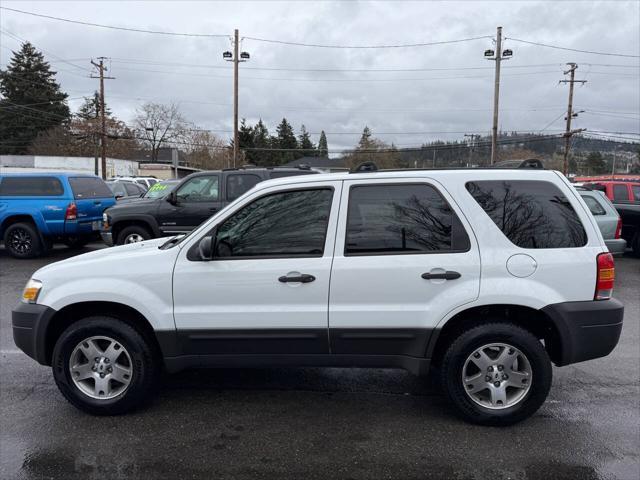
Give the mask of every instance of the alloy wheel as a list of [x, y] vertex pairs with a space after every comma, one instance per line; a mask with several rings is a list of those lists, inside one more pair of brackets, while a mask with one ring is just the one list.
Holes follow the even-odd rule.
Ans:
[[121, 343], [112, 338], [104, 336], [93, 336], [82, 341], [75, 347], [70, 356], [69, 369], [74, 385], [82, 392], [91, 398], [103, 400], [111, 399], [123, 393], [129, 386], [132, 380], [133, 366], [130, 355]]
[[531, 387], [533, 374], [531, 364], [523, 352], [511, 345], [504, 343], [492, 343], [477, 348], [467, 357], [462, 370], [462, 382], [466, 393], [472, 401], [483, 407], [496, 410], [512, 407], [520, 402], [525, 398]]

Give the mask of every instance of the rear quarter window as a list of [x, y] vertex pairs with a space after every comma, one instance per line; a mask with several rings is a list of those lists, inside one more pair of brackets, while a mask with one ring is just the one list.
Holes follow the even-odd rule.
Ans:
[[595, 216], [602, 215], [606, 215], [606, 211], [597, 199], [591, 196], [587, 195], [583, 195], [582, 197], [591, 212]]
[[568, 200], [558, 187], [549, 182], [525, 180], [493, 181], [485, 181], [467, 182], [466, 187], [470, 194], [507, 238], [518, 247], [531, 249], [546, 248], [574, 248], [586, 245], [587, 236], [580, 219]]
[[69, 180], [75, 199], [100, 198], [106, 198], [113, 197], [113, 194], [104, 181], [96, 177], [70, 177]]
[[45, 176], [41, 177], [35, 177], [29, 176], [17, 177], [5, 177], [0, 179], [0, 196], [60, 196], [64, 194], [64, 190], [61, 182], [58, 178]]

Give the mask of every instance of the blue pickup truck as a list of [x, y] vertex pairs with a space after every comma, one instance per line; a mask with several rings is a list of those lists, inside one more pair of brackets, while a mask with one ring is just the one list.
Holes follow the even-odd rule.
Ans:
[[79, 247], [96, 237], [101, 227], [103, 211], [115, 204], [115, 198], [103, 180], [95, 176], [75, 173], [12, 173], [8, 174], [0, 173], [0, 239], [3, 239], [6, 251], [12, 256], [18, 258], [30, 258], [46, 253], [56, 241], [61, 241], [72, 247]]

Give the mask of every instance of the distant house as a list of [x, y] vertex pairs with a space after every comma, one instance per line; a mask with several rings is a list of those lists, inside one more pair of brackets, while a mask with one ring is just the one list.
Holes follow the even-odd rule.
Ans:
[[296, 167], [304, 165], [326, 173], [338, 171], [348, 171], [348, 169], [345, 165], [342, 159], [323, 157], [312, 157], [308, 156], [306, 157], [302, 157], [282, 165], [284, 167]]

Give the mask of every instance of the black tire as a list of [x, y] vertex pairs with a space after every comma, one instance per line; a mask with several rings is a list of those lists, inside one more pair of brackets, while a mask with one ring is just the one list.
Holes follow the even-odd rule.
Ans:
[[[522, 421], [536, 412], [546, 399], [552, 383], [552, 366], [546, 350], [539, 340], [530, 332], [516, 325], [505, 323], [487, 323], [469, 329], [452, 341], [443, 357], [441, 369], [441, 380], [444, 392], [462, 418], [472, 423], [494, 426], [506, 426]], [[466, 392], [462, 379], [465, 361], [479, 348], [492, 343], [504, 343], [519, 349], [527, 358], [531, 367], [531, 382], [528, 391], [521, 400], [510, 407], [499, 409], [487, 408], [474, 402]]]
[[[161, 360], [153, 346], [143, 336], [130, 326], [116, 318], [103, 316], [96, 316], [86, 318], [74, 323], [63, 332], [56, 343], [53, 351], [52, 368], [55, 381], [60, 391], [69, 402], [82, 411], [95, 415], [117, 415], [129, 412], [147, 403], [156, 389], [161, 371]], [[70, 362], [73, 351], [83, 340], [96, 336], [108, 337], [121, 344], [131, 358], [131, 379], [127, 388], [115, 397], [110, 399], [94, 399], [78, 388], [71, 377]]]
[[117, 244], [122, 245], [128, 243], [127, 238], [131, 236], [137, 235], [144, 240], [152, 239], [152, 235], [144, 226], [138, 225], [124, 227], [118, 235]]
[[28, 258], [33, 258], [40, 255], [43, 249], [39, 233], [35, 225], [27, 222], [20, 222], [10, 225], [6, 230], [4, 236], [4, 241], [5, 247], [9, 254], [15, 258], [25, 259]]

